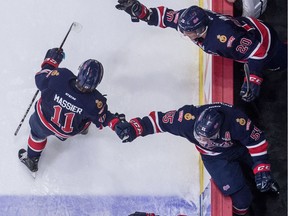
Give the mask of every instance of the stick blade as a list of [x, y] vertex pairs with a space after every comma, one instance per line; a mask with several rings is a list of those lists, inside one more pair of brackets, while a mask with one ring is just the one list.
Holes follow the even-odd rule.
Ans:
[[83, 27], [80, 23], [76, 22], [73, 22], [72, 25], [73, 31], [77, 32], [77, 33], [81, 31]]

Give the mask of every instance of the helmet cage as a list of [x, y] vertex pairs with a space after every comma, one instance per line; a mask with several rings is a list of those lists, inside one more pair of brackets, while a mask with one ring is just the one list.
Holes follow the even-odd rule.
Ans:
[[82, 92], [91, 92], [95, 90], [98, 85], [101, 81], [103, 77], [104, 70], [102, 64], [96, 60], [90, 59], [84, 62], [79, 66], [79, 70], [76, 81], [76, 87]]

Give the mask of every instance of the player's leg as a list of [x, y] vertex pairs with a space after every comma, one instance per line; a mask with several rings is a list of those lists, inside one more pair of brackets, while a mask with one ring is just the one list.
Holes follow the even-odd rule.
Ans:
[[18, 156], [22, 163], [23, 162], [30, 170], [30, 171], [34, 172], [38, 171], [38, 163], [42, 152], [46, 145], [47, 141], [47, 136], [52, 135], [52, 134], [41, 122], [36, 113], [33, 113], [30, 118], [29, 121], [30, 126], [31, 130], [28, 140], [27, 152], [25, 149], [20, 149], [18, 153]]
[[203, 156], [202, 157], [204, 165], [219, 189], [225, 196], [231, 196], [233, 208], [233, 213], [236, 215], [244, 215], [247, 213], [252, 201], [252, 195], [250, 190], [245, 181], [239, 162], [236, 160], [228, 160], [224, 158], [218, 158], [211, 156]]

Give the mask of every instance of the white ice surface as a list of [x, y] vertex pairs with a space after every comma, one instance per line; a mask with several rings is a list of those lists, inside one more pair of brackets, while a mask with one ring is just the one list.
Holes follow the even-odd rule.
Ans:
[[[1, 24], [0, 45], [1, 69], [0, 90], [1, 94], [0, 139], [1, 150], [0, 163], [0, 194], [13, 195], [59, 195], [64, 194], [81, 195], [85, 194], [102, 195], [175, 195], [189, 197], [197, 203], [199, 192], [198, 154], [194, 146], [185, 139], [168, 134], [154, 135], [136, 139], [133, 143], [123, 144], [108, 127], [100, 131], [93, 126], [87, 136], [77, 136], [63, 142], [53, 137], [49, 137], [47, 146], [42, 155], [36, 180], [32, 179], [25, 168], [18, 160], [17, 153], [20, 148], [26, 148], [29, 131], [28, 119], [35, 108], [31, 109], [17, 136], [13, 135], [29, 104], [36, 90], [34, 83], [34, 74], [39, 69], [48, 48], [59, 47], [71, 23], [75, 20], [84, 26], [80, 33], [71, 32], [64, 46], [66, 57], [60, 67], [66, 67], [77, 73], [78, 66], [87, 58], [94, 58], [103, 63], [105, 71], [104, 78], [98, 89], [102, 93], [107, 95], [109, 108], [113, 112], [125, 113], [127, 118], [147, 115], [154, 110], [166, 111], [176, 109], [186, 104], [198, 104], [198, 48], [189, 41], [184, 39], [173, 29], [163, 29], [148, 26], [145, 22], [132, 23], [128, 15], [115, 9], [116, 0], [52, 0], [48, 1], [38, 0], [10, 0], [0, 2], [0, 20]], [[193, 4], [198, 4], [198, 1], [170, 0], [144, 0], [141, 2], [150, 7], [164, 5], [177, 10]]]

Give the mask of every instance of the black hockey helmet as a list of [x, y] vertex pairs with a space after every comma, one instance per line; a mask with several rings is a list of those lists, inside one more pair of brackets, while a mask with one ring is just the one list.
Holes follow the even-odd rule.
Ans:
[[76, 81], [76, 86], [80, 91], [85, 92], [90, 92], [96, 89], [96, 88], [101, 81], [103, 77], [104, 70], [102, 64], [96, 60], [92, 59], [88, 59], [79, 66], [79, 69]]
[[181, 15], [178, 22], [178, 27], [179, 29], [182, 33], [187, 32], [194, 32], [198, 35], [200, 36], [201, 35], [207, 30], [209, 21], [209, 18], [204, 9], [201, 8], [197, 6], [192, 6], [188, 8], [187, 8]]
[[215, 134], [216, 136], [220, 130], [222, 124], [224, 119], [223, 115], [217, 111], [213, 108], [208, 108], [201, 112], [201, 113], [195, 123], [194, 128], [194, 132], [199, 136], [207, 138], [215, 138]]

